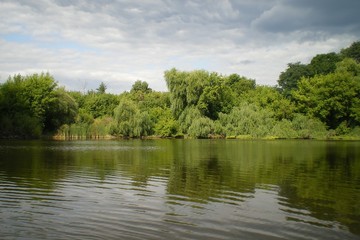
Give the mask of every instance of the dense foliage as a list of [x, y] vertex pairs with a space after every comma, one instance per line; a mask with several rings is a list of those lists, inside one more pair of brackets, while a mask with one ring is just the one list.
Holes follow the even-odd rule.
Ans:
[[360, 137], [360, 65], [359, 60], [360, 50], [359, 41], [337, 53], [318, 54], [307, 64], [289, 63], [287, 69], [280, 74], [277, 87], [255, 85], [255, 80], [234, 74], [228, 76], [203, 70], [181, 71], [174, 68], [164, 72], [164, 76], [169, 92], [158, 92], [151, 89], [147, 82], [139, 80], [134, 83], [131, 90], [117, 95], [106, 93], [107, 86], [103, 83], [95, 90], [85, 93], [68, 91], [58, 86], [53, 77], [47, 73], [36, 74], [25, 76], [17, 75], [9, 77], [7, 81], [0, 85], [0, 137], [38, 137], [44, 135], [55, 135], [62, 138], [144, 137], [148, 136], [169, 137], [187, 137], [200, 138], [217, 137], [240, 138], [315, 138]]
[[16, 75], [8, 79], [5, 83], [0, 85], [0, 129], [2, 137], [38, 137], [43, 133], [56, 131], [62, 124], [71, 123], [76, 116], [78, 111], [76, 103], [63, 88], [58, 88], [57, 84], [51, 75], [42, 73], [43, 74], [35, 74], [27, 76]]

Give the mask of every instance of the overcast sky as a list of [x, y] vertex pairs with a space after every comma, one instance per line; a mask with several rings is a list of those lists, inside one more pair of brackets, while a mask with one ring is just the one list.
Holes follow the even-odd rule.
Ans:
[[9, 76], [17, 73], [26, 74], [48, 72], [53, 75], [60, 85], [69, 90], [85, 90], [96, 89], [102, 81], [108, 86], [108, 92], [119, 93], [131, 89], [132, 84], [137, 80], [147, 81], [152, 89], [163, 91], [167, 91], [163, 75], [164, 71], [174, 67], [180, 70], [204, 69], [226, 75], [234, 73], [256, 80], [257, 84], [266, 85], [276, 85], [279, 74], [286, 69], [287, 63], [300, 61], [307, 64], [315, 54], [332, 52], [338, 52], [341, 48], [348, 47], [352, 42], [360, 40], [360, 0], [190, 0], [92, 0], [0, 0], [0, 81], [4, 82]]

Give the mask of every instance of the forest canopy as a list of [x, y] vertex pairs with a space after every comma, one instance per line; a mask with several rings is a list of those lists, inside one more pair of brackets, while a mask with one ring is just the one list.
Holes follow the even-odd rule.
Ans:
[[138, 80], [134, 83], [130, 91], [117, 94], [106, 93], [107, 86], [102, 82], [97, 89], [86, 92], [68, 91], [59, 85], [49, 73], [37, 73], [25, 76], [18, 74], [10, 77], [0, 85], [0, 138], [37, 138], [45, 135], [63, 138], [145, 137], [151, 136], [162, 137], [221, 138], [345, 138], [360, 138], [360, 42], [356, 42], [337, 53], [333, 52], [315, 55], [307, 65], [299, 62], [292, 63], [280, 74], [277, 86], [265, 86], [257, 85], [255, 80], [237, 74], [223, 75], [219, 73], [202, 70], [184, 71], [174, 68], [164, 71], [164, 78], [169, 92], [160, 92], [152, 90], [146, 81]]

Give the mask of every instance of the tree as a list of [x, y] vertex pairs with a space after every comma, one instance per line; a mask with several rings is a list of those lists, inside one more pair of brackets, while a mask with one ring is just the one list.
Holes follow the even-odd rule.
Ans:
[[98, 94], [104, 94], [106, 91], [107, 87], [104, 82], [101, 82], [98, 88], [96, 89]]
[[319, 54], [312, 58], [312, 59], [309, 65], [308, 65], [311, 71], [312, 75], [312, 76], [319, 75], [324, 75], [335, 72], [337, 62], [341, 61], [341, 59], [339, 55], [334, 52], [330, 52], [332, 53], [323, 54]]
[[273, 128], [271, 132], [272, 135], [279, 138], [300, 138], [304, 139], [317, 138], [324, 138], [327, 134], [326, 128], [325, 124], [318, 119], [309, 117], [302, 114], [294, 114], [294, 118], [291, 121], [286, 119], [281, 119], [283, 120], [277, 122]]
[[231, 76], [229, 81], [229, 77], [224, 77], [216, 73], [212, 73], [202, 70], [197, 70], [189, 72], [182, 72], [174, 69], [165, 72], [165, 77], [170, 93], [170, 98], [171, 106], [175, 119], [179, 119], [182, 114], [186, 109], [194, 107], [200, 110], [202, 116], [206, 116], [214, 120], [218, 118], [218, 112], [228, 113], [234, 105], [234, 96], [231, 87], [246, 82], [244, 85], [249, 84], [245, 81], [240, 83], [242, 79], [236, 75]]
[[3, 135], [11, 136], [32, 137], [39, 137], [42, 133], [54, 131], [64, 123], [71, 123], [74, 119], [77, 112], [77, 106], [74, 100], [62, 89], [57, 88], [57, 84], [52, 76], [48, 73], [41, 73], [24, 76], [18, 75], [9, 78], [0, 88], [0, 108], [1, 114], [0, 121], [3, 125]]
[[83, 97], [81, 108], [83, 108], [95, 118], [106, 116], [112, 116], [115, 108], [119, 103], [118, 97], [116, 95], [104, 93], [102, 94], [96, 94], [88, 93]]
[[341, 54], [343, 57], [350, 58], [354, 59], [357, 63], [360, 63], [360, 41], [359, 41], [352, 43], [350, 47], [346, 48], [341, 50]]
[[191, 137], [200, 138], [207, 138], [212, 134], [214, 133], [214, 124], [212, 120], [208, 118], [204, 117], [202, 117], [194, 120], [189, 128], [188, 133]]
[[237, 74], [232, 74], [225, 78], [225, 83], [233, 92], [235, 97], [238, 98], [244, 93], [245, 93], [251, 90], [255, 89], [256, 84], [255, 80], [251, 79], [248, 79], [244, 77], [241, 77]]
[[217, 85], [218, 81], [219, 81], [218, 76], [216, 73], [208, 74], [210, 73], [204, 70], [193, 70], [195, 71], [187, 72], [186, 74], [186, 78], [184, 79], [186, 86], [186, 100], [187, 106], [191, 106], [192, 105], [196, 106], [205, 88], [210, 85]]
[[337, 63], [337, 66], [336, 71], [338, 72], [342, 72], [346, 73], [347, 72], [351, 74], [352, 76], [357, 77], [355, 76], [360, 76], [360, 63], [357, 63], [354, 59], [350, 58], [346, 58], [341, 61], [342, 62]]
[[179, 125], [172, 115], [170, 108], [165, 108], [165, 109], [158, 107], [153, 109], [152, 109], [154, 117], [153, 118], [154, 123], [155, 121], [154, 128], [154, 134], [162, 137], [171, 137], [177, 135], [179, 130]]
[[274, 120], [272, 117], [273, 113], [269, 111], [254, 104], [244, 102], [239, 106], [233, 108], [229, 114], [219, 114], [219, 121], [222, 126], [224, 126], [224, 131], [227, 136], [250, 135], [254, 137], [263, 137], [269, 134], [274, 125]]
[[39, 74], [35, 74], [24, 77], [24, 83], [22, 95], [29, 105], [31, 109], [33, 116], [34, 116], [40, 119], [40, 121], [44, 123], [47, 111], [49, 111], [53, 103], [57, 100], [55, 90], [57, 84], [52, 76], [48, 73], [43, 73]]
[[76, 117], [78, 113], [78, 107], [74, 99], [68, 94], [66, 92], [64, 88], [60, 88], [55, 91], [55, 96], [56, 100], [52, 102], [48, 110], [45, 115], [44, 126], [45, 124], [45, 131], [53, 132], [58, 129], [61, 125], [66, 124], [70, 124], [74, 122]]
[[311, 76], [311, 72], [309, 68], [306, 64], [302, 64], [299, 62], [295, 63], [290, 63], [288, 64], [288, 68], [283, 72], [281, 72], [281, 73], [278, 80], [278, 84], [282, 93], [287, 97], [291, 97], [291, 91], [297, 89], [297, 85], [299, 80], [303, 77], [309, 77]]
[[132, 87], [130, 91], [131, 93], [140, 92], [144, 93], [148, 93], [152, 91], [151, 87], [150, 89], [148, 83], [145, 81], [137, 80], [132, 86]]
[[42, 132], [42, 124], [39, 118], [34, 116], [31, 109], [31, 106], [27, 100], [23, 95], [24, 89], [24, 77], [19, 74], [9, 78], [6, 82], [0, 85], [0, 137], [39, 137]]
[[187, 133], [189, 128], [194, 120], [195, 119], [197, 119], [203, 117], [201, 113], [197, 107], [194, 106], [190, 106], [186, 108], [185, 109], [181, 114], [178, 120], [180, 125], [180, 130], [185, 134]]
[[218, 113], [229, 113], [233, 106], [233, 102], [234, 102], [231, 90], [228, 86], [222, 85], [216, 85], [214, 86], [209, 86], [204, 89], [197, 104], [199, 109], [203, 115], [213, 120], [218, 119]]
[[138, 112], [135, 116], [134, 126], [133, 131], [133, 136], [136, 137], [140, 137], [147, 136], [153, 134], [154, 131], [153, 130], [154, 124], [149, 115], [147, 111], [143, 112]]
[[175, 119], [178, 119], [184, 109], [186, 108], [187, 104], [186, 82], [185, 81], [186, 76], [186, 72], [181, 72], [174, 68], [170, 69], [172, 70], [165, 71], [164, 76], [167, 86], [170, 92], [171, 109]]
[[252, 103], [256, 105], [262, 109], [266, 109], [273, 113], [274, 117], [278, 120], [287, 119], [291, 119], [295, 110], [294, 104], [287, 98], [283, 95], [278, 92], [274, 87], [266, 86], [257, 86], [254, 90], [246, 92], [243, 96], [243, 101], [250, 103]]
[[300, 81], [298, 90], [294, 92], [294, 97], [297, 103], [298, 108], [300, 112], [308, 114], [313, 117], [315, 117], [326, 123], [331, 129], [334, 129], [344, 121], [351, 125], [355, 125], [359, 123], [360, 117], [360, 101], [358, 100], [360, 97], [360, 82], [358, 78], [347, 72], [337, 72], [326, 75], [319, 75], [308, 79], [304, 78]]
[[120, 135], [126, 137], [139, 137], [146, 136], [152, 133], [153, 123], [148, 113], [146, 112], [140, 112], [138, 108], [134, 102], [128, 99], [124, 98], [120, 101], [119, 106], [114, 109], [115, 124], [112, 128], [112, 135]]

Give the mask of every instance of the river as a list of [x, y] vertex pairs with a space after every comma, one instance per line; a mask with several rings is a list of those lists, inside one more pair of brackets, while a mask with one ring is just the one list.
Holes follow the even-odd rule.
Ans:
[[360, 142], [295, 140], [257, 141], [223, 140], [123, 140], [87, 141], [0, 141], [0, 239], [235, 239], [360, 239]]

